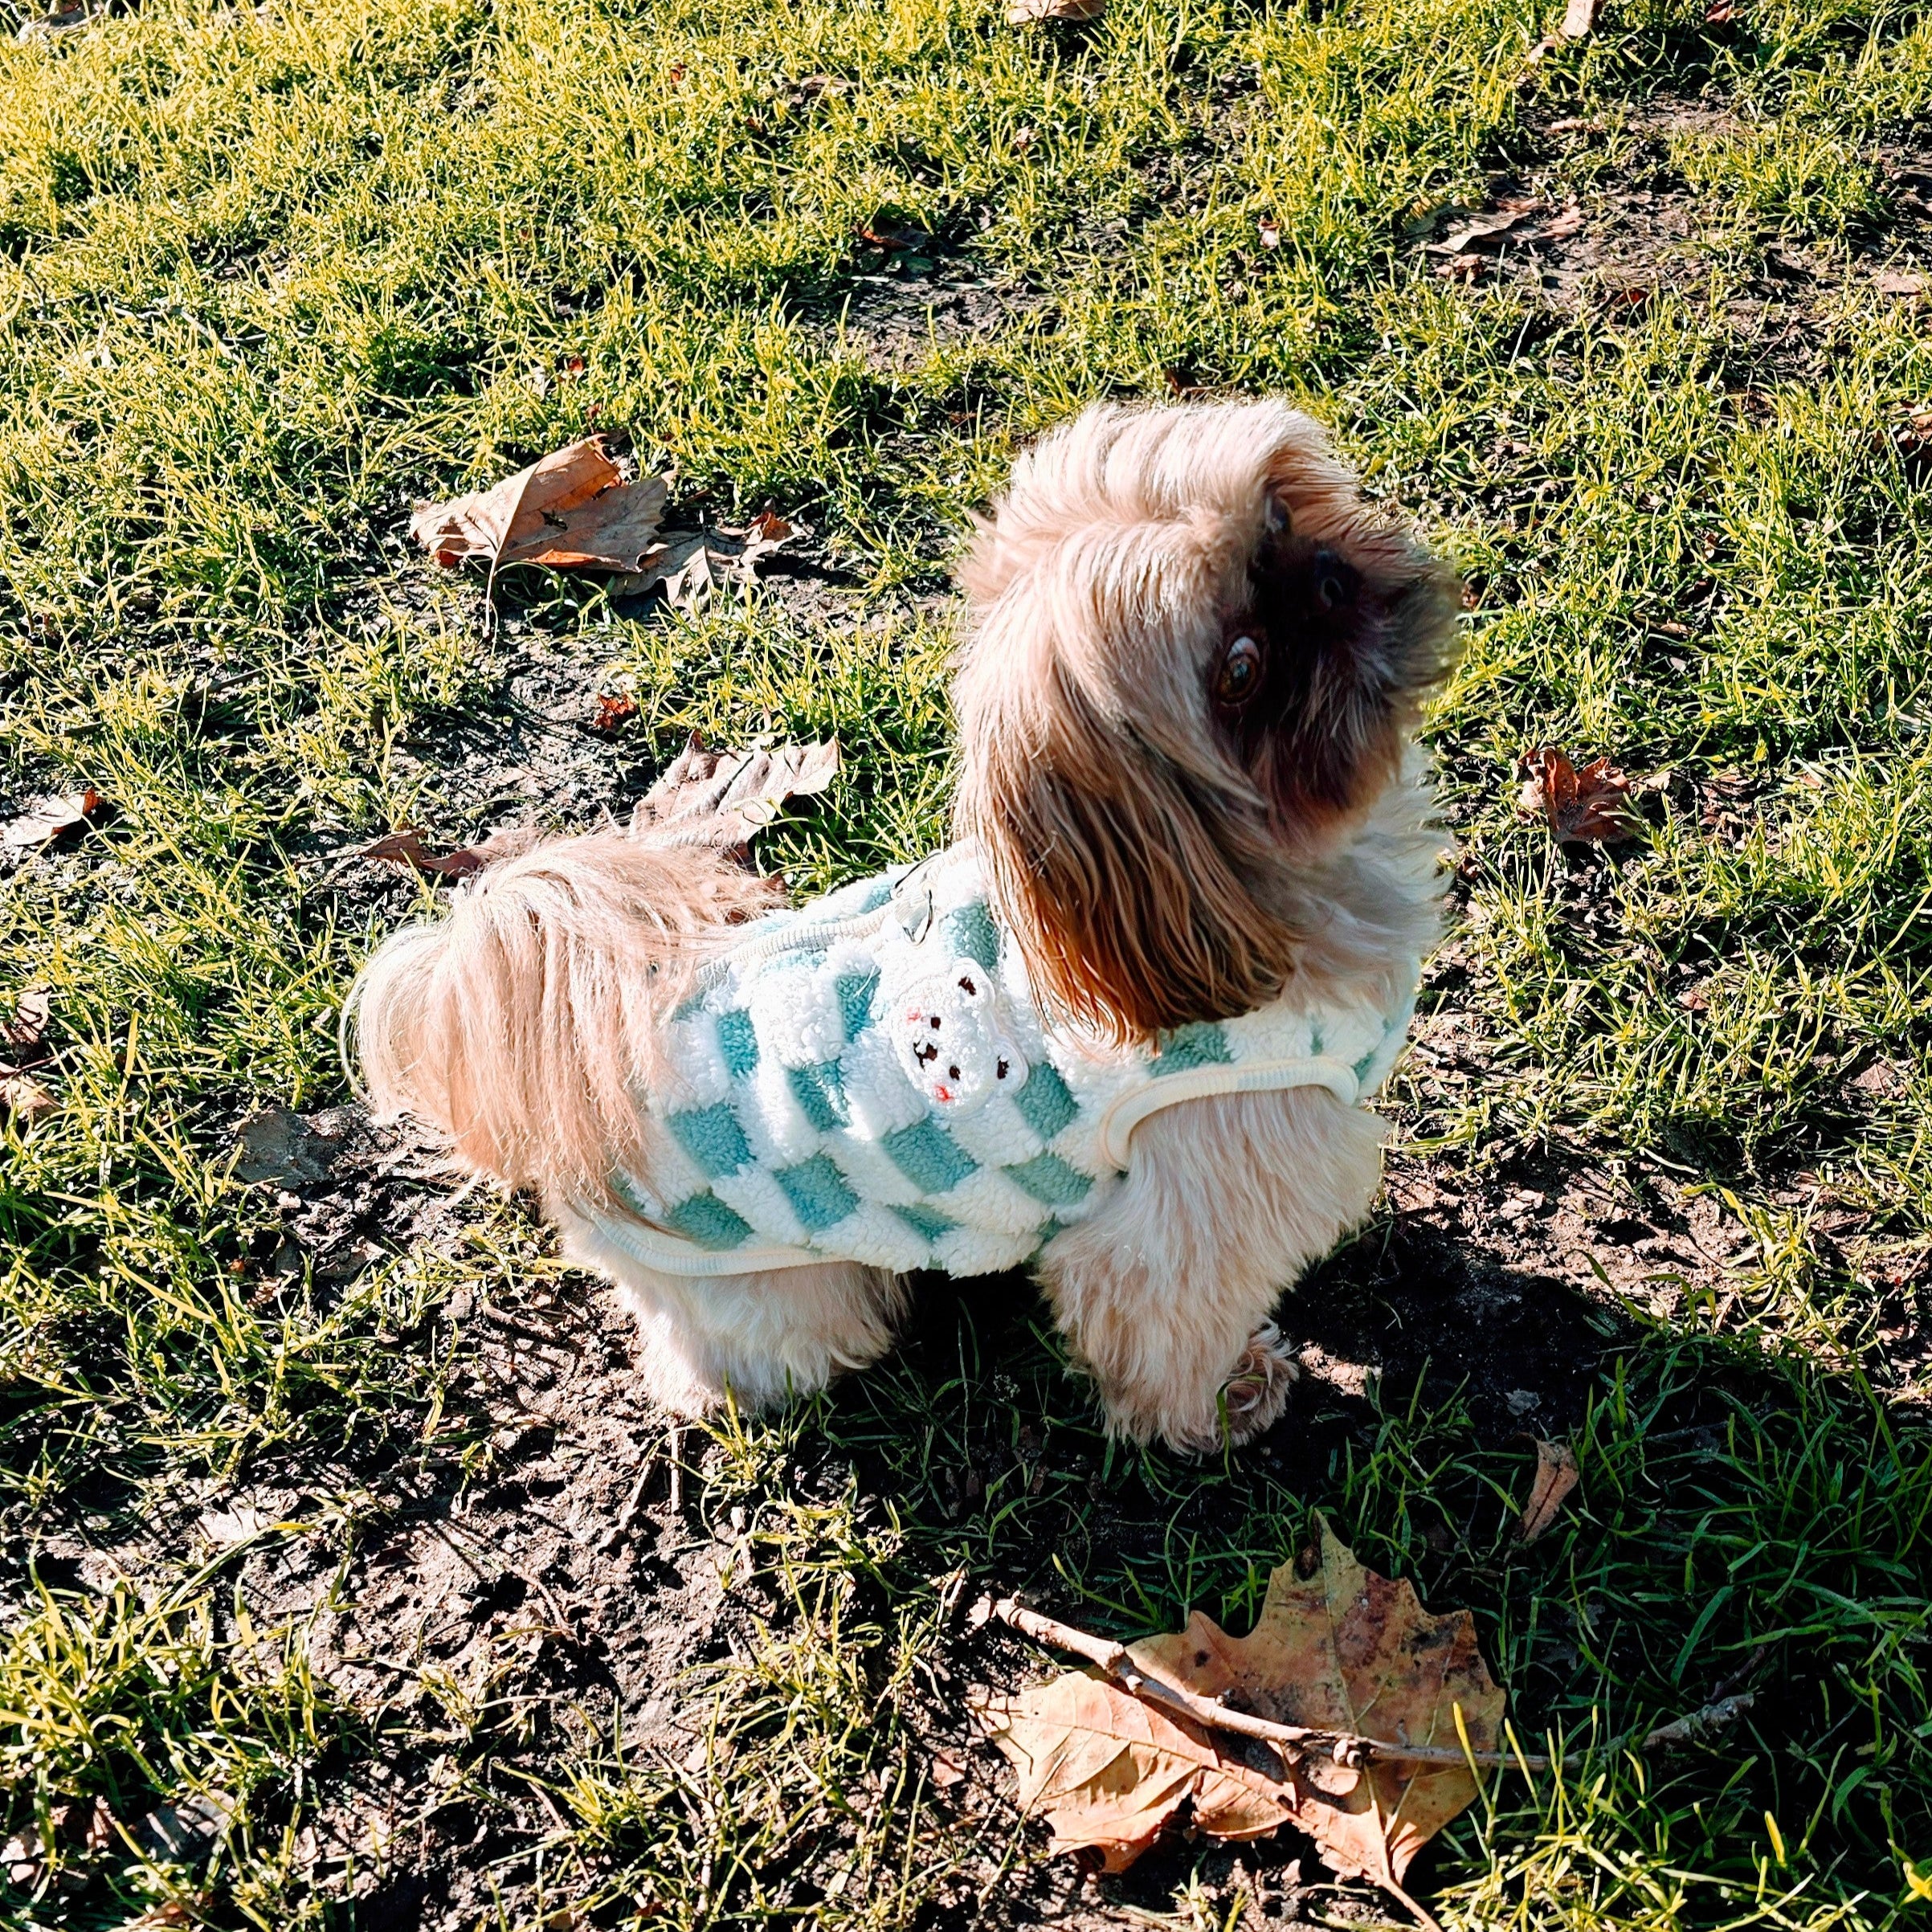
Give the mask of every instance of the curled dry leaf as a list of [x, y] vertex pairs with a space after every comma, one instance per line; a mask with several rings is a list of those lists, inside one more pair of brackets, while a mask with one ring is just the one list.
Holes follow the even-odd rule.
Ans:
[[794, 525], [766, 510], [742, 529], [725, 528], [664, 532], [661, 541], [643, 557], [638, 568], [611, 580], [607, 589], [613, 597], [642, 595], [661, 586], [667, 601], [682, 611], [700, 609], [722, 583], [750, 584], [754, 580], [756, 563], [797, 534]]
[[411, 533], [447, 568], [476, 558], [496, 566], [518, 562], [563, 569], [636, 570], [656, 542], [668, 489], [663, 478], [651, 477], [627, 484], [599, 438], [591, 437], [559, 450], [484, 492], [418, 508], [410, 523]]
[[695, 732], [689, 742], [636, 807], [630, 824], [632, 835], [654, 846], [705, 846], [729, 850], [745, 845], [754, 833], [772, 822], [787, 799], [821, 792], [839, 769], [837, 741], [719, 753], [708, 750]]
[[447, 880], [460, 880], [481, 870], [487, 860], [474, 848], [461, 848], [441, 856], [430, 852], [423, 844], [419, 830], [406, 827], [359, 849], [357, 857], [395, 864]]
[[1518, 1520], [1518, 1540], [1526, 1545], [1535, 1540], [1552, 1526], [1564, 1501], [1580, 1478], [1575, 1454], [1567, 1445], [1538, 1440], [1536, 1443], [1538, 1464], [1531, 1493]]
[[1007, 18], [1010, 24], [1022, 25], [1034, 22], [1052, 21], [1089, 22], [1100, 18], [1105, 11], [1105, 0], [1009, 0]]
[[37, 848], [76, 833], [106, 815], [108, 808], [104, 797], [90, 786], [63, 796], [47, 796], [32, 801], [22, 813], [0, 828], [0, 845], [18, 849]]
[[[1290, 1821], [1310, 1834], [1331, 1869], [1396, 1889], [1415, 1852], [1477, 1795], [1467, 1767], [1379, 1759], [1351, 1767], [1312, 1753], [1287, 1763], [1272, 1762], [1269, 1749], [1210, 1731], [1085, 1673], [1075, 1673], [988, 1706], [984, 1717], [994, 1740], [1019, 1769], [1022, 1803], [1052, 1823], [1058, 1848], [1095, 1845], [1116, 1870], [1146, 1850], [1188, 1799], [1195, 1827], [1215, 1836], [1254, 1837]], [[1392, 1582], [1366, 1571], [1323, 1521], [1318, 1550], [1276, 1569], [1253, 1632], [1236, 1640], [1198, 1612], [1184, 1632], [1131, 1645], [1133, 1665], [1146, 1677], [1271, 1720], [1408, 1744], [1493, 1749], [1505, 1701], [1483, 1664], [1469, 1612], [1430, 1615], [1407, 1581]]]
[[1441, 242], [1428, 244], [1426, 252], [1444, 255], [1460, 255], [1480, 247], [1483, 243], [1501, 237], [1534, 219], [1538, 211], [1532, 208], [1505, 210], [1481, 217], [1451, 230]]
[[1522, 757], [1517, 766], [1522, 783], [1517, 807], [1527, 818], [1544, 819], [1555, 839], [1566, 843], [1614, 843], [1628, 840], [1635, 835], [1635, 822], [1629, 804], [1630, 780], [1606, 758], [1599, 758], [1579, 770], [1566, 754], [1546, 745]]
[[599, 733], [607, 733], [615, 731], [627, 719], [635, 715], [639, 708], [635, 700], [627, 694], [606, 694], [598, 696], [591, 728]]

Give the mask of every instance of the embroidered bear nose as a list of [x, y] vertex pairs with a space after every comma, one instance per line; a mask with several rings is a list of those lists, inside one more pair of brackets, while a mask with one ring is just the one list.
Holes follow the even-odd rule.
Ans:
[[940, 1029], [941, 1023], [939, 1015], [930, 1015], [929, 1019], [929, 1023], [931, 1028], [934, 1030]]

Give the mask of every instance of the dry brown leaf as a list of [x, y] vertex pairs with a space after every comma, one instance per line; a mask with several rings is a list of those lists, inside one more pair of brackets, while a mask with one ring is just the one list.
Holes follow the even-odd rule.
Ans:
[[1535, 219], [1538, 210], [1532, 209], [1507, 210], [1485, 216], [1451, 231], [1440, 243], [1428, 244], [1427, 253], [1448, 255], [1462, 255], [1485, 241], [1501, 236]]
[[55, 1110], [58, 1104], [51, 1093], [30, 1074], [14, 1069], [0, 1067], [0, 1111], [25, 1123], [30, 1123]]
[[602, 734], [614, 732], [627, 719], [635, 715], [639, 708], [635, 700], [627, 694], [601, 694], [598, 698], [591, 728]]
[[1531, 1493], [1520, 1516], [1517, 1534], [1519, 1542], [1527, 1545], [1544, 1534], [1554, 1522], [1563, 1502], [1579, 1480], [1575, 1455], [1567, 1445], [1538, 1440], [1536, 1443], [1538, 1465]]
[[1016, 25], [1046, 21], [1089, 22], [1100, 18], [1105, 11], [1105, 0], [1010, 0], [1007, 13], [1008, 23]]
[[1579, 206], [1571, 204], [1543, 225], [1534, 239], [1543, 241], [1562, 239], [1578, 233], [1584, 225], [1584, 215]]
[[431, 853], [423, 845], [420, 831], [406, 827], [385, 836], [358, 851], [358, 857], [400, 865], [445, 879], [455, 880], [467, 877], [483, 868], [486, 860], [474, 849], [462, 848], [442, 856]]
[[1599, 0], [1567, 0], [1565, 15], [1560, 30], [1564, 39], [1574, 40], [1587, 37], [1593, 31], [1595, 22]]
[[0, 845], [18, 849], [37, 848], [78, 831], [104, 815], [107, 803], [92, 787], [86, 787], [74, 794], [44, 797], [31, 802], [24, 811], [0, 828]]
[[[1477, 1795], [1468, 1767], [1378, 1760], [1357, 1769], [1309, 1755], [1288, 1780], [1266, 1775], [1203, 1732], [1097, 1678], [1072, 1673], [998, 1706], [995, 1740], [1019, 1768], [1022, 1803], [1048, 1816], [1059, 1846], [1097, 1845], [1116, 1870], [1146, 1849], [1186, 1797], [1194, 1799], [1194, 1825], [1216, 1836], [1249, 1838], [1290, 1820], [1312, 1836], [1331, 1869], [1396, 1887], [1418, 1849]], [[1133, 1663], [1146, 1677], [1270, 1720], [1409, 1744], [1493, 1749], [1505, 1701], [1483, 1664], [1468, 1611], [1431, 1616], [1407, 1581], [1391, 1582], [1366, 1570], [1323, 1521], [1319, 1551], [1276, 1569], [1253, 1632], [1234, 1640], [1198, 1612], [1184, 1632], [1132, 1645]]]
[[698, 610], [722, 583], [750, 584], [754, 580], [756, 563], [797, 533], [793, 525], [767, 510], [743, 529], [724, 528], [664, 532], [657, 545], [644, 556], [637, 569], [609, 581], [609, 593], [615, 597], [641, 595], [661, 586], [667, 601], [680, 611]]
[[1565, 843], [1617, 843], [1635, 836], [1636, 823], [1629, 803], [1630, 780], [1604, 757], [1578, 769], [1565, 753], [1546, 745], [1520, 759], [1517, 774], [1522, 781], [1517, 807], [1526, 817], [1544, 819], [1554, 838]]
[[930, 1781], [936, 1788], [948, 1789], [962, 1781], [967, 1775], [966, 1767], [957, 1754], [949, 1750], [943, 1750], [934, 1752], [930, 1769]]
[[485, 491], [419, 507], [411, 520], [411, 533], [447, 568], [476, 558], [496, 566], [520, 563], [563, 569], [636, 570], [656, 542], [667, 493], [664, 479], [651, 476], [627, 484], [599, 439], [593, 436], [559, 450]]
[[1885, 270], [1875, 276], [1874, 285], [1880, 292], [1889, 295], [1911, 296], [1925, 293], [1928, 287], [1927, 277], [1921, 273], [1901, 270]]
[[632, 835], [654, 846], [703, 846], [729, 850], [745, 844], [754, 832], [773, 822], [787, 799], [821, 792], [839, 769], [837, 741], [719, 753], [709, 750], [695, 732], [688, 745], [636, 807], [630, 824]]
[[1107, 1872], [1121, 1872], [1150, 1846], [1186, 1801], [1192, 1800], [1194, 1826], [1215, 1836], [1242, 1840], [1264, 1835], [1296, 1816], [1293, 1787], [1225, 1753], [1200, 1728], [1179, 1722], [1103, 1679], [1075, 1671], [1011, 1698], [993, 1701], [982, 1714], [991, 1739], [1017, 1767], [1020, 1809], [1044, 1816], [1053, 1827], [1055, 1851], [1099, 1850]]
[[51, 991], [47, 987], [31, 987], [21, 992], [16, 1002], [14, 1019], [0, 1024], [0, 1042], [16, 1048], [31, 1048], [39, 1044], [51, 1018]]

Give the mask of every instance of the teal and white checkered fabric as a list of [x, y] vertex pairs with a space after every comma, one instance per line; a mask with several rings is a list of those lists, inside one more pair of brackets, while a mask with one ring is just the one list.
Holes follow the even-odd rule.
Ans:
[[1311, 1011], [1289, 999], [1227, 1022], [1182, 1027], [1150, 1048], [1109, 1048], [1041, 1015], [1017, 947], [991, 917], [974, 852], [957, 848], [748, 926], [744, 939], [712, 967], [667, 1028], [670, 1075], [644, 1103], [665, 1130], [666, 1154], [646, 1183], [621, 1176], [617, 1191], [637, 1216], [600, 1219], [602, 1231], [648, 1264], [675, 1273], [716, 1275], [831, 1258], [970, 1276], [1023, 1264], [1060, 1229], [1096, 1211], [1125, 1172], [1132, 1128], [1160, 1106], [1210, 1093], [1321, 1084], [1351, 1105], [1380, 1086], [1406, 1037], [1413, 991], [1393, 1014], [1370, 1009]]

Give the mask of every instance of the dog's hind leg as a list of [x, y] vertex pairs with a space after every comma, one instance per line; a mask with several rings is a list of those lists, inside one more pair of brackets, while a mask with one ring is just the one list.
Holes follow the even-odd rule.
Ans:
[[638, 1323], [638, 1370], [654, 1399], [676, 1415], [715, 1413], [729, 1396], [744, 1410], [762, 1408], [824, 1387], [839, 1374], [869, 1365], [889, 1349], [906, 1300], [903, 1279], [881, 1269], [838, 1260], [765, 1272], [695, 1278], [650, 1268], [608, 1239], [594, 1221], [566, 1207], [552, 1210], [567, 1257], [613, 1281]]
[[1101, 1211], [1058, 1235], [1043, 1252], [1039, 1269], [1063, 1330], [1097, 1383], [1111, 1428], [1138, 1440], [1160, 1436], [1177, 1448], [1201, 1452], [1260, 1433], [1281, 1415], [1297, 1370], [1268, 1318], [1281, 1292], [1366, 1213], [1379, 1184], [1383, 1122], [1317, 1089], [1197, 1099], [1150, 1117], [1136, 1129], [1128, 1176]]

